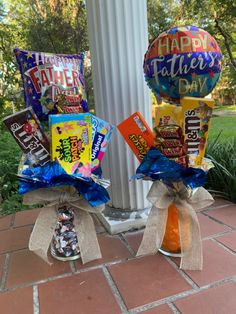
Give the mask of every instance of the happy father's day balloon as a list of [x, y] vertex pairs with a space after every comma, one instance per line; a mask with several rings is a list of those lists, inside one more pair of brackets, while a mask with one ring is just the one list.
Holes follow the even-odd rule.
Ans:
[[219, 78], [222, 67], [222, 55], [219, 47], [215, 39], [207, 32], [195, 26], [186, 26], [182, 27], [175, 27], [159, 35], [150, 45], [144, 59], [144, 71], [147, 84], [158, 98], [162, 97], [167, 101], [179, 103], [180, 98], [186, 96], [199, 97], [203, 97], [209, 94], [214, 88]]

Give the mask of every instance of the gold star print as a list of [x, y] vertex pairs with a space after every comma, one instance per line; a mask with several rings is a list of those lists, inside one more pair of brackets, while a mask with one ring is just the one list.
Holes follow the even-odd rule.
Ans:
[[26, 55], [28, 61], [29, 58], [32, 58], [32, 53], [28, 52]]
[[189, 59], [191, 57], [191, 53], [188, 53], [187, 57], [188, 56]]

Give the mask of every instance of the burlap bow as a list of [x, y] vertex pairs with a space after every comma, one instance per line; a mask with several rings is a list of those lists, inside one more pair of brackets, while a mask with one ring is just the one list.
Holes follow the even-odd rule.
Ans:
[[104, 209], [104, 205], [96, 207], [91, 207], [87, 201], [81, 198], [76, 190], [72, 187], [58, 187], [49, 189], [45, 188], [26, 193], [22, 202], [29, 205], [42, 204], [47, 206], [41, 209], [40, 213], [37, 219], [29, 240], [29, 250], [35, 253], [49, 264], [53, 264], [49, 259], [48, 252], [56, 225], [58, 217], [57, 209], [63, 204], [71, 206], [74, 211], [74, 225], [78, 240], [78, 245], [80, 250], [82, 262], [86, 263], [95, 259], [101, 258], [101, 254], [92, 217], [91, 218], [90, 213], [99, 213]]
[[[200, 230], [198, 219], [196, 214], [196, 210], [201, 209], [210, 205], [215, 201], [210, 194], [202, 187], [200, 187], [193, 192], [195, 193], [189, 193], [185, 186], [182, 183], [178, 185], [177, 190], [171, 189], [161, 182], [156, 180], [152, 185], [152, 186], [148, 194], [147, 199], [152, 203], [152, 207], [148, 219], [142, 241], [137, 253], [137, 256], [157, 253], [162, 244], [165, 232], [168, 214], [168, 207], [173, 202], [178, 209], [178, 219], [180, 239], [181, 249], [181, 259], [180, 268], [191, 270], [201, 270], [203, 265], [202, 248]], [[190, 240], [185, 231], [188, 224], [190, 230], [191, 238]]]

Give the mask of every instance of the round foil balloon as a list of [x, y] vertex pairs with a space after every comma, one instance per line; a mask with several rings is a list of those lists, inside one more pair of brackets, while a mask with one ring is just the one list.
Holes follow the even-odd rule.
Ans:
[[191, 26], [185, 26], [183, 27], [175, 27], [159, 35], [150, 45], [145, 55], [144, 64], [144, 71], [147, 84], [158, 98], [162, 97], [166, 100], [172, 102], [179, 102], [179, 99], [185, 96], [199, 97], [203, 97], [209, 94], [215, 86], [219, 78], [222, 67], [222, 55], [219, 47], [215, 39], [207, 32], [197, 27]]
[[86, 97], [83, 72], [84, 55], [82, 54], [73, 55], [57, 54], [29, 51], [16, 48], [14, 51], [21, 75], [24, 91], [24, 96], [26, 107], [32, 106], [39, 119], [43, 120], [47, 119], [48, 114], [61, 113], [88, 112], [88, 107]]

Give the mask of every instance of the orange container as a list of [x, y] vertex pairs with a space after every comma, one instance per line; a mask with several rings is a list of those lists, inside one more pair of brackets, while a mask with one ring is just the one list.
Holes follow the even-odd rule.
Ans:
[[162, 244], [161, 250], [166, 252], [167, 253], [181, 254], [181, 249], [179, 233], [178, 218], [178, 211], [177, 207], [173, 204], [170, 204], [168, 208], [168, 215], [165, 233], [164, 238]]
[[[168, 208], [168, 215], [165, 233], [164, 237], [160, 251], [164, 254], [172, 256], [175, 256], [181, 254], [180, 233], [179, 235], [178, 213], [178, 209], [174, 204], [170, 204]], [[190, 229], [191, 231], [190, 216], [189, 219], [185, 219], [185, 220], [182, 224], [183, 232], [184, 234], [183, 245], [186, 251], [188, 249], [191, 243], [191, 236]]]

